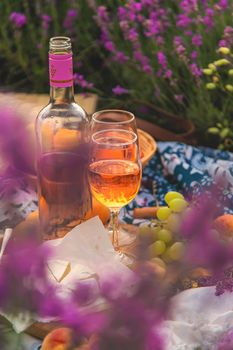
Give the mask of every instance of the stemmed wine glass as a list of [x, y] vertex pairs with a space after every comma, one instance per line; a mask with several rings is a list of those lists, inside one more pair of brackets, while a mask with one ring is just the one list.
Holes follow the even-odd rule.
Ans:
[[106, 110], [97, 112], [93, 115], [91, 123], [91, 161], [89, 167], [89, 181], [92, 193], [97, 200], [110, 209], [111, 215], [110, 229], [112, 236], [112, 242], [115, 250], [120, 250], [118, 215], [121, 208], [128, 204], [136, 195], [140, 186], [142, 169], [139, 154], [138, 139], [134, 115], [130, 112], [119, 110]]

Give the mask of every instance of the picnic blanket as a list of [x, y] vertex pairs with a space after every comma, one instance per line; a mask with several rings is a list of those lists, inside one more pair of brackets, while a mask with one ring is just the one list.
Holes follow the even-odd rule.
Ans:
[[[140, 224], [142, 220], [133, 219], [132, 214], [132, 210], [137, 207], [152, 206], [156, 205], [156, 200], [160, 205], [164, 205], [164, 195], [169, 191], [177, 191], [183, 193], [189, 200], [198, 197], [204, 191], [211, 191], [214, 183], [221, 181], [221, 192], [219, 197], [222, 213], [229, 213], [233, 214], [233, 153], [227, 152], [201, 147], [195, 147], [181, 143], [175, 142], [158, 142], [158, 150], [150, 162], [145, 168], [143, 172], [142, 185], [140, 190], [134, 201], [129, 204], [121, 216], [127, 223]], [[153, 184], [156, 188], [155, 192], [153, 196]]]

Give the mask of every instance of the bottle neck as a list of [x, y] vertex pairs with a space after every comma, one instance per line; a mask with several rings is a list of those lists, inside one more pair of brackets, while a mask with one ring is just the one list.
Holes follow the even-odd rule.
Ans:
[[49, 52], [49, 62], [50, 84], [50, 103], [69, 103], [74, 101], [73, 77], [72, 52], [55, 53]]
[[72, 86], [66, 87], [58, 87], [50, 86], [50, 103], [55, 104], [67, 103], [71, 103], [74, 102], [74, 93], [73, 84]]

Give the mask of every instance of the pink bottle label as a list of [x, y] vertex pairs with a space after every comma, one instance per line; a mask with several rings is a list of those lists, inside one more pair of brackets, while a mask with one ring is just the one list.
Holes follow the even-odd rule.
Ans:
[[73, 70], [72, 55], [71, 53], [67, 54], [53, 54], [49, 53], [49, 68], [50, 82], [50, 86], [57, 87], [68, 87], [73, 85]]

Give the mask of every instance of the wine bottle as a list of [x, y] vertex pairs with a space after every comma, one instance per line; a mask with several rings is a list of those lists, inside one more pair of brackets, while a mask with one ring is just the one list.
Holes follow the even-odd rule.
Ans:
[[42, 109], [39, 114], [36, 121], [37, 149], [38, 200], [39, 202], [39, 213], [42, 236], [44, 240], [52, 239], [62, 237], [75, 226], [83, 221], [86, 214], [90, 209], [91, 205], [91, 196], [88, 181], [89, 141], [89, 122], [87, 114], [74, 100], [72, 55], [71, 40], [66, 37], [55, 37], [50, 39], [49, 58], [50, 92], [50, 99], [49, 104]]

